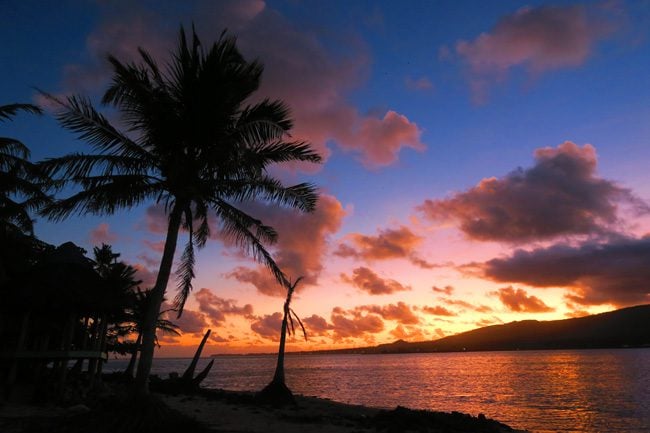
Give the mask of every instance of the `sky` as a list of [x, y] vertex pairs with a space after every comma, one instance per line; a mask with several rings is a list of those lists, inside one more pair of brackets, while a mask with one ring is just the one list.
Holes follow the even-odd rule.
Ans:
[[[247, 59], [258, 59], [266, 66], [257, 98], [278, 98], [290, 105], [295, 123], [291, 136], [309, 141], [324, 158], [323, 164], [273, 168], [273, 173], [288, 184], [309, 181], [319, 186], [320, 200], [312, 215], [258, 203], [245, 204], [245, 209], [279, 231], [279, 240], [268, 249], [292, 280], [302, 276], [292, 306], [307, 328], [308, 340], [291, 337], [287, 350], [312, 350], [373, 345], [399, 340], [431, 340], [478, 327], [522, 320], [553, 320], [586, 315], [650, 302], [650, 33], [650, 1], [383, 1], [78, 1], [48, 2], [5, 0], [1, 2], [0, 103], [43, 102], [36, 88], [58, 95], [82, 94], [98, 103], [112, 77], [106, 54], [135, 61], [139, 45], [164, 63], [174, 46], [180, 26], [194, 26], [204, 44], [212, 43], [225, 30], [238, 38], [238, 46]], [[163, 336], [157, 356], [191, 355], [205, 329], [213, 329], [205, 354], [271, 352], [277, 347], [284, 293], [268, 272], [237, 248], [215, 237], [199, 252], [193, 292], [179, 321], [182, 337]], [[144, 287], [153, 286], [166, 228], [166, 217], [161, 207], [153, 203], [107, 216], [74, 216], [57, 224], [37, 217], [36, 236], [55, 245], [71, 240], [89, 251], [105, 242], [138, 270]], [[60, 127], [48, 111], [44, 116], [22, 115], [0, 126], [1, 135], [18, 138], [31, 148], [33, 161], [91, 149]], [[168, 285], [168, 298], [173, 299], [176, 283]], [[102, 107], [111, 119], [117, 115]]]

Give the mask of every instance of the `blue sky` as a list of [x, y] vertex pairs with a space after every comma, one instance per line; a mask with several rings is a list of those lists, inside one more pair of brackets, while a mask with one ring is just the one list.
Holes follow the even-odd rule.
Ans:
[[[398, 339], [430, 339], [482, 325], [526, 318], [554, 319], [650, 301], [648, 285], [627, 282], [620, 288], [621, 273], [598, 274], [588, 268], [552, 283], [509, 275], [496, 257], [521, 266], [513, 250], [527, 251], [536, 266], [546, 266], [540, 258], [570, 247], [577, 261], [595, 244], [601, 251], [639, 247], [643, 258], [650, 228], [647, 215], [650, 107], [650, 1], [549, 2], [545, 1], [339, 2], [282, 1], [126, 2], [65, 1], [53, 3], [9, 0], [2, 3], [0, 93], [4, 102], [39, 102], [34, 87], [57, 94], [82, 93], [98, 99], [110, 78], [105, 53], [132, 60], [135, 48], [141, 44], [162, 60], [172, 48], [179, 25], [194, 22], [204, 42], [216, 39], [224, 27], [237, 36], [244, 55], [259, 58], [267, 66], [260, 94], [286, 100], [294, 110], [297, 137], [309, 140], [327, 157], [323, 166], [278, 171], [287, 181], [308, 180], [319, 184], [325, 196], [320, 212], [309, 218], [258, 208], [261, 218], [282, 223], [295, 217], [295, 233], [283, 235], [274, 252], [285, 258], [290, 250], [299, 260], [280, 259], [291, 272], [312, 277], [295, 302], [300, 313], [312, 321], [312, 348], [377, 343]], [[207, 289], [189, 302], [183, 339], [168, 342], [165, 354], [181, 353], [205, 327], [216, 326], [215, 351], [263, 350], [272, 345], [281, 300], [264, 287], [261, 269], [215, 239], [200, 255], [196, 290]], [[61, 223], [37, 222], [37, 236], [56, 244], [70, 239], [90, 250], [95, 242], [108, 241], [147, 276], [155, 274], [157, 253], [151, 244], [163, 239], [152, 227], [165, 219], [146, 206], [107, 217], [74, 217]], [[35, 160], [89, 149], [47, 116], [22, 115], [1, 126], [3, 135], [19, 138], [30, 146]], [[482, 231], [472, 229], [468, 212], [485, 219]], [[233, 306], [251, 305], [255, 314], [246, 316]], [[217, 308], [227, 311], [224, 322], [209, 315]], [[645, 271], [630, 265], [625, 272], [641, 278]], [[449, 314], [434, 314], [434, 307], [446, 308]], [[492, 196], [485, 195], [485, 185], [496, 188]], [[413, 257], [425, 260], [431, 267], [417, 265]], [[528, 201], [527, 190], [542, 197]], [[564, 268], [547, 272], [567, 275]], [[521, 176], [508, 175], [519, 167]], [[536, 184], [537, 175], [549, 178]], [[479, 183], [493, 177], [497, 183]]]

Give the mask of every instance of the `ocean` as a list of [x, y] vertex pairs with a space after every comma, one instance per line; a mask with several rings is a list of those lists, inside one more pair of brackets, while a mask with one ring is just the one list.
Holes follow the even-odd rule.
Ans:
[[[326, 398], [346, 403], [393, 409], [396, 405], [441, 411], [458, 411], [477, 415], [481, 413], [517, 428], [524, 428], [536, 432], [633, 433], [650, 432], [650, 349], [606, 349], [600, 350], [581, 350], [371, 355], [287, 355], [286, 360], [286, 382], [295, 393]], [[275, 357], [268, 355], [218, 356], [210, 373], [202, 385], [209, 388], [252, 391], [261, 389], [271, 380], [275, 366]], [[190, 359], [158, 359], [154, 361], [153, 373], [165, 378], [170, 371], [182, 374]], [[104, 372], [124, 369], [125, 360], [108, 360]], [[199, 364], [200, 369], [210, 361], [205, 357]]]

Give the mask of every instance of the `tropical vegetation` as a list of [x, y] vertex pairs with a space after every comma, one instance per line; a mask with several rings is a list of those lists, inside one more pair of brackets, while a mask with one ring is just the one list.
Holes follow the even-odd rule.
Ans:
[[44, 207], [43, 213], [55, 221], [76, 213], [106, 215], [153, 201], [163, 208], [168, 218], [167, 234], [156, 282], [141, 325], [142, 349], [136, 379], [139, 391], [146, 392], [155, 343], [155, 326], [171, 273], [179, 232], [185, 229], [187, 238], [177, 273], [179, 283], [175, 306], [180, 316], [191, 289], [194, 276], [195, 248], [203, 248], [215, 227], [209, 225], [209, 215], [216, 215], [221, 233], [236, 242], [268, 267], [278, 281], [284, 284], [286, 278], [264, 246], [277, 240], [276, 231], [245, 211], [242, 205], [252, 200], [274, 203], [307, 212], [314, 210], [317, 199], [316, 187], [308, 183], [286, 186], [268, 172], [268, 168], [276, 163], [295, 162], [319, 163], [321, 159], [308, 143], [292, 140], [288, 133], [293, 125], [288, 108], [283, 102], [257, 98], [251, 102], [260, 84], [263, 68], [258, 61], [246, 61], [237, 48], [235, 38], [224, 34], [213, 44], [204, 47], [194, 30], [189, 40], [181, 27], [177, 46], [166, 68], [161, 68], [148, 52], [140, 48], [140, 63], [125, 63], [109, 55], [114, 79], [101, 100], [104, 104], [117, 110], [123, 131], [112, 125], [84, 96], [71, 96], [64, 100], [44, 94], [61, 108], [56, 116], [62, 125], [75, 133], [92, 147], [93, 153], [76, 153], [46, 160], [40, 166], [61, 185], [74, 185], [78, 192]]

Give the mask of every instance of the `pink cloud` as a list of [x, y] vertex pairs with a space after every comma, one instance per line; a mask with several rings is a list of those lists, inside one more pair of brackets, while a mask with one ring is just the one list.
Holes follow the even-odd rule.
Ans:
[[[278, 241], [272, 248], [274, 258], [279, 267], [292, 279], [302, 276], [306, 277], [296, 290], [301, 290], [307, 286], [317, 284], [319, 275], [323, 268], [322, 260], [328, 246], [328, 239], [330, 235], [338, 231], [346, 212], [342, 205], [335, 197], [325, 194], [321, 194], [316, 210], [312, 213], [304, 214], [283, 208], [258, 205], [250, 205], [250, 211], [252, 215], [259, 215], [264, 223], [275, 228], [278, 233]], [[253, 269], [245, 267], [239, 267], [227, 275], [241, 282], [251, 283], [262, 293], [272, 296], [286, 296], [286, 291], [277, 282], [266, 268], [259, 266]]]
[[456, 52], [469, 66], [470, 84], [476, 102], [485, 102], [488, 86], [492, 82], [504, 79], [510, 69], [521, 66], [534, 75], [563, 68], [575, 68], [584, 64], [591, 55], [598, 40], [612, 33], [616, 24], [613, 19], [598, 8], [575, 5], [571, 6], [555, 6], [523, 7], [513, 14], [502, 17], [490, 32], [482, 33], [472, 41], [459, 40], [455, 45]]
[[420, 320], [411, 307], [401, 301], [396, 304], [389, 304], [381, 306], [379, 305], [366, 305], [358, 306], [349, 312], [360, 318], [362, 313], [368, 313], [375, 314], [386, 320], [394, 320], [402, 324], [409, 325], [414, 325], [420, 323]]
[[154, 271], [152, 271], [144, 265], [140, 263], [136, 263], [131, 266], [136, 269], [136, 279], [141, 280], [140, 287], [146, 289], [152, 288], [155, 284], [157, 276], [157, 273]]
[[344, 338], [363, 338], [370, 334], [375, 334], [384, 330], [384, 322], [379, 316], [372, 314], [349, 317], [345, 311], [339, 308], [334, 308], [331, 317], [332, 326], [334, 331], [333, 340], [337, 341]]
[[[404, 115], [390, 110], [380, 117], [362, 114], [348, 102], [347, 93], [363, 79], [370, 60], [367, 51], [357, 37], [350, 35], [333, 40], [326, 34], [298, 28], [266, 3], [258, 0], [200, 2], [189, 8], [187, 17], [175, 16], [171, 27], [161, 15], [129, 3], [102, 3], [102, 19], [86, 40], [88, 62], [68, 65], [65, 69], [63, 86], [66, 92], [95, 92], [106, 84], [111, 74], [105, 58], [108, 52], [125, 61], [137, 59], [137, 47], [142, 46], [163, 64], [176, 42], [177, 22], [194, 22], [204, 43], [211, 42], [226, 28], [238, 36], [238, 45], [248, 59], [260, 58], [265, 67], [261, 88], [255, 97], [277, 98], [287, 102], [294, 113], [295, 127], [291, 135], [296, 139], [311, 141], [326, 159], [330, 153], [327, 143], [332, 141], [343, 150], [354, 152], [366, 167], [380, 167], [396, 162], [403, 147], [422, 151], [425, 145], [420, 141], [421, 129]], [[335, 50], [327, 47], [332, 44], [336, 44]]]
[[426, 77], [422, 77], [415, 79], [408, 76], [405, 80], [405, 85], [407, 89], [416, 91], [431, 90], [433, 89], [433, 85], [430, 80]]
[[360, 290], [368, 293], [372, 295], [381, 295], [394, 293], [400, 291], [404, 291], [411, 290], [411, 288], [403, 285], [396, 281], [391, 279], [384, 279], [380, 277], [370, 269], [365, 267], [360, 267], [355, 269], [354, 269], [351, 276], [342, 273], [340, 276], [343, 281], [354, 286]]
[[118, 239], [118, 235], [110, 231], [110, 226], [106, 223], [101, 223], [89, 233], [89, 237], [90, 241], [93, 245], [98, 246], [102, 244], [111, 244]]

